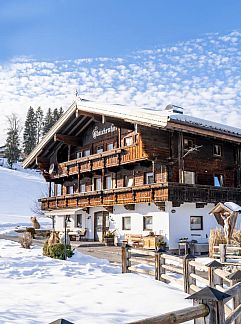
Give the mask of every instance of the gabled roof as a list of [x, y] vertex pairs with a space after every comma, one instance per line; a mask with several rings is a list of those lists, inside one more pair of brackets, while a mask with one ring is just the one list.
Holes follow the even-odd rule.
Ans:
[[195, 130], [200, 134], [205, 131], [211, 136], [218, 136], [218, 134], [226, 134], [226, 139], [241, 142], [241, 129], [236, 128], [185, 115], [182, 114], [182, 108], [176, 106], [168, 105], [165, 110], [159, 111], [146, 108], [142, 108], [113, 104], [98, 103], [84, 99], [76, 98], [76, 99], [69, 108], [45, 136], [41, 141], [23, 162], [23, 166], [26, 168], [34, 165], [36, 159], [51, 141], [54, 142], [54, 134], [66, 131], [65, 127], [69, 122], [74, 120], [79, 114], [90, 116], [102, 116], [112, 118], [112, 120], [120, 120], [125, 123], [142, 125], [148, 127], [166, 129], [175, 129], [184, 130], [189, 131], [188, 126]]

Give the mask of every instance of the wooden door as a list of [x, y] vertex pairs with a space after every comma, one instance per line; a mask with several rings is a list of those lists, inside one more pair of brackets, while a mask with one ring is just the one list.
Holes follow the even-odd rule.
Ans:
[[104, 236], [109, 229], [109, 213], [105, 211], [100, 211], [102, 212], [96, 212], [94, 215], [94, 241], [98, 241], [102, 242], [104, 237]]

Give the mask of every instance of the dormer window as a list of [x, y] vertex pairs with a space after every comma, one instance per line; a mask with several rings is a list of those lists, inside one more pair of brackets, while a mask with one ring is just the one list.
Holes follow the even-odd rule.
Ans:
[[124, 146], [129, 146], [133, 145], [133, 137], [131, 136], [127, 137], [125, 137], [124, 140]]
[[214, 144], [213, 147], [213, 155], [216, 156], [221, 157], [222, 155], [222, 149], [221, 145], [217, 144]]
[[183, 142], [184, 150], [184, 151], [188, 151], [189, 150], [193, 147], [194, 147], [194, 141], [192, 139], [184, 138]]

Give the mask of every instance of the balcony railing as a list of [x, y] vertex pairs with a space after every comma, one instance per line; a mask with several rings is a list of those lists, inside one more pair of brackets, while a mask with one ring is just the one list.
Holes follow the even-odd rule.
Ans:
[[124, 164], [141, 160], [148, 158], [142, 151], [138, 145], [134, 145], [132, 146], [126, 147], [118, 149], [115, 149], [96, 154], [65, 162], [59, 163], [57, 171], [51, 174], [52, 179], [58, 178], [80, 173], [89, 172], [100, 169], [107, 168], [115, 167]]
[[74, 208], [78, 207], [82, 208], [86, 207], [103, 206], [123, 205], [127, 204], [146, 203], [167, 201], [171, 201], [179, 203], [190, 202], [213, 203], [231, 201], [241, 205], [241, 188], [236, 188], [218, 187], [198, 185], [190, 185], [175, 183], [165, 183], [163, 184], [158, 184], [146, 185], [138, 187], [128, 188], [116, 188], [116, 189], [82, 193], [56, 197], [45, 198], [41, 199], [42, 209], [47, 210], [59, 208]]

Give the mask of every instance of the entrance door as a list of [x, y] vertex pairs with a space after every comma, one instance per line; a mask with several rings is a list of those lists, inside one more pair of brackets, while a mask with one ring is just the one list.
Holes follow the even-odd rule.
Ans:
[[98, 212], [94, 213], [94, 240], [102, 242], [105, 234], [109, 229], [109, 213], [105, 211], [100, 211], [102, 212]]

